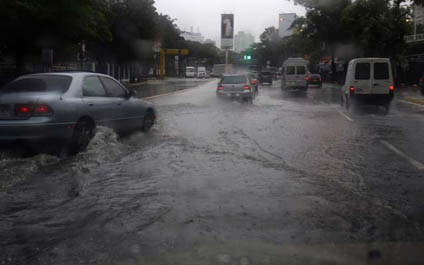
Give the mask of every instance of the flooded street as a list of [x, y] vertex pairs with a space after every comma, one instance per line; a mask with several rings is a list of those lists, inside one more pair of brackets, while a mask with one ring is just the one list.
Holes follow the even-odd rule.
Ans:
[[403, 257], [406, 265], [423, 259], [424, 221], [424, 197], [422, 190], [424, 171], [420, 167], [424, 161], [423, 112], [395, 102], [390, 113], [386, 115], [374, 110], [366, 110], [353, 114], [347, 113], [339, 105], [339, 87], [327, 84], [321, 89], [310, 89], [306, 94], [282, 93], [279, 81], [272, 86], [262, 86], [252, 105], [229, 100], [218, 100], [215, 93], [217, 80], [213, 79], [189, 90], [149, 99], [158, 109], [158, 122], [148, 134], [138, 132], [122, 138], [108, 128], [100, 127], [86, 151], [73, 157], [60, 158], [47, 154], [25, 157], [16, 145], [4, 146], [0, 151], [0, 264], [242, 264], [398, 264], [392, 256]]

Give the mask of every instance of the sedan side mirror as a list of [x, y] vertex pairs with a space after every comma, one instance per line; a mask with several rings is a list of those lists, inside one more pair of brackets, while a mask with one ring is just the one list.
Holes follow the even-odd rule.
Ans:
[[137, 95], [136, 91], [132, 90], [130, 90], [127, 94], [127, 98], [135, 97]]

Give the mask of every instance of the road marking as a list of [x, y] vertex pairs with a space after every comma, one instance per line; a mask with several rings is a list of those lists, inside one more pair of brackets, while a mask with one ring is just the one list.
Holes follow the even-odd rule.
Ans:
[[354, 122], [354, 120], [339, 110], [337, 112], [349, 121], [352, 122]]
[[419, 104], [411, 102], [404, 100], [399, 100], [400, 102], [405, 103], [416, 106], [423, 108], [424, 108], [424, 105]]
[[387, 142], [388, 141], [381, 140], [380, 142], [384, 145], [390, 150], [401, 157], [408, 161], [411, 165], [415, 166], [418, 170], [424, 170], [424, 164], [410, 157], [398, 149], [394, 146]]
[[181, 90], [168, 93], [157, 95], [149, 97], [145, 97], [141, 99], [152, 99], [164, 96], [172, 95], [184, 92], [195, 89], [200, 88], [198, 87], [193, 87], [195, 88], [190, 88]]

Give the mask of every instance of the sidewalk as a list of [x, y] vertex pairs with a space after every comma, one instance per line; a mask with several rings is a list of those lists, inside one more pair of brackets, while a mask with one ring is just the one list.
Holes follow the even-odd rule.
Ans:
[[204, 83], [209, 82], [213, 80], [213, 78], [206, 79], [186, 78], [176, 78], [171, 77], [163, 79], [150, 79], [142, 82], [136, 83], [128, 83], [124, 85], [129, 89], [137, 92], [137, 97], [141, 97], [141, 98], [154, 96], [187, 89], [195, 87]]
[[415, 86], [407, 86], [399, 89], [398, 88], [397, 96], [400, 102], [412, 104], [424, 107], [424, 97], [419, 88]]

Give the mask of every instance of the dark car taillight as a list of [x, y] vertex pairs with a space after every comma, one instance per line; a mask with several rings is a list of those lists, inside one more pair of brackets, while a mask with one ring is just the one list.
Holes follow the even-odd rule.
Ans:
[[15, 115], [18, 117], [35, 117], [46, 116], [50, 116], [53, 114], [53, 110], [47, 105], [41, 104], [16, 104], [15, 107]]

